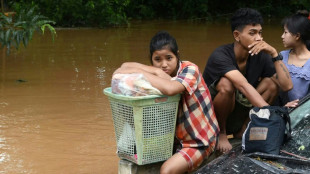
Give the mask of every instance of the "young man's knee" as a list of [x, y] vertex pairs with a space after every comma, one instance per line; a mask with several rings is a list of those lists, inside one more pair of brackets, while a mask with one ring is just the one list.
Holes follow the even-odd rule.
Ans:
[[264, 86], [266, 86], [266, 90], [267, 90], [273, 93], [277, 94], [277, 92], [279, 88], [277, 84], [270, 78], [264, 78], [261, 83], [264, 83]]
[[220, 93], [226, 95], [233, 96], [235, 92], [236, 89], [235, 88], [233, 84], [228, 78], [224, 77], [222, 77], [218, 83], [216, 87], [216, 88], [219, 94]]
[[269, 87], [269, 91], [270, 89], [273, 93], [274, 91], [276, 95], [277, 93], [277, 92], [279, 88], [279, 87], [273, 80], [269, 78], [269, 84], [268, 82]]

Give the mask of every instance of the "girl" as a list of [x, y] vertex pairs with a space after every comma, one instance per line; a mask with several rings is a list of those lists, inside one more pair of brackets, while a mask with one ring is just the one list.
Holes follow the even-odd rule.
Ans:
[[156, 34], [151, 40], [150, 44], [151, 66], [131, 62], [125, 63], [113, 73], [129, 74], [127, 73], [140, 73], [144, 75], [152, 85], [154, 87], [158, 89], [165, 95], [171, 96], [180, 93], [182, 94], [178, 115], [176, 129], [176, 139], [178, 145], [176, 148], [176, 153], [161, 166], [160, 173], [175, 173], [179, 174], [191, 171], [199, 166], [205, 158], [213, 152], [215, 148], [219, 131], [218, 123], [215, 115], [209, 91], [197, 66], [189, 61], [180, 61], [178, 47], [175, 39], [168, 33], [163, 31], [162, 31]]
[[281, 96], [283, 105], [288, 102], [285, 106], [290, 107], [296, 107], [299, 100], [310, 92], [310, 50], [310, 24], [309, 13], [306, 11], [300, 11], [296, 14], [288, 17], [283, 20], [284, 32], [281, 37], [285, 48], [289, 48], [291, 49], [280, 52], [283, 57], [283, 61], [287, 67], [291, 76], [293, 84], [293, 89]]

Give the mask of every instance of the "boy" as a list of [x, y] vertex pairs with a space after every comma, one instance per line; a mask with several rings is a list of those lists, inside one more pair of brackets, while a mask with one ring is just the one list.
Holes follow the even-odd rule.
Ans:
[[260, 107], [272, 104], [277, 94], [279, 86], [284, 91], [289, 91], [292, 87], [292, 82], [288, 71], [282, 61], [282, 57], [277, 52], [277, 50], [264, 41], [262, 37], [262, 26], [263, 20], [261, 14], [256, 10], [248, 8], [243, 8], [236, 11], [231, 20], [231, 27], [233, 36], [235, 40], [234, 43], [221, 46], [214, 51], [209, 58], [203, 74], [203, 77], [209, 88], [212, 96], [215, 112], [219, 123], [220, 129], [219, 141], [217, 147], [218, 150], [224, 153], [232, 149], [232, 147], [227, 138], [227, 134], [234, 134], [234, 138], [241, 138], [249, 120], [248, 116], [248, 112], [252, 106], [256, 106]]

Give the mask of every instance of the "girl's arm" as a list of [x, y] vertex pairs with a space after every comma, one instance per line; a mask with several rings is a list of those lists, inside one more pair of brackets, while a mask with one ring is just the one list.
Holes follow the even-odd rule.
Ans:
[[143, 70], [147, 72], [157, 76], [160, 77], [167, 79], [171, 79], [171, 76], [170, 76], [159, 68], [154, 67], [152, 66], [148, 66], [140, 63], [132, 62], [125, 62], [127, 63], [123, 63], [121, 67], [124, 68], [138, 68]]
[[152, 73], [154, 69], [155, 71], [159, 70], [162, 71], [161, 69], [154, 67], [144, 65], [143, 68], [138, 67], [122, 66], [115, 71], [114, 74], [120, 73], [121, 74], [125, 74], [138, 73], [143, 74], [146, 78], [151, 84], [151, 85], [159, 90], [165, 95], [172, 96], [181, 93], [186, 90], [184, 86], [179, 82], [174, 80], [169, 80], [172, 78], [167, 74], [165, 74], [169, 76], [169, 79], [158, 76], [153, 74], [146, 70], [151, 70], [149, 69], [145, 70], [144, 68], [148, 67], [153, 68], [152, 71]]

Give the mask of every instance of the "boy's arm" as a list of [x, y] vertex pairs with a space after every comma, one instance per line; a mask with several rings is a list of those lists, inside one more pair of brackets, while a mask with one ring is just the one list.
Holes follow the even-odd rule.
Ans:
[[237, 70], [233, 70], [226, 73], [225, 76], [226, 77], [232, 82], [236, 89], [238, 89], [241, 93], [245, 95], [248, 100], [250, 101], [253, 106], [261, 107], [269, 105], [262, 97], [252, 85], [248, 83], [248, 82], [244, 76]]
[[287, 91], [293, 88], [293, 84], [288, 70], [286, 66], [285, 65], [282, 60], [277, 60], [279, 61], [275, 61], [274, 63], [276, 71], [276, 72], [271, 79], [273, 79], [280, 87], [283, 91]]
[[[272, 78], [280, 87], [283, 91], [287, 91], [293, 88], [293, 84], [288, 70], [284, 63], [283, 64], [282, 60], [277, 60], [279, 61], [275, 61], [274, 64], [276, 70], [276, 74], [274, 74]], [[267, 43], [264, 41], [257, 41], [248, 46], [251, 50], [248, 52], [253, 55], [253, 54], [257, 54], [261, 51], [265, 51], [266, 53], [270, 54], [272, 58], [274, 58], [278, 56], [278, 54], [275, 48], [271, 46]]]
[[[123, 74], [138, 73], [143, 74], [146, 78], [151, 84], [151, 85], [159, 90], [165, 95], [172, 96], [181, 93], [186, 90], [184, 86], [179, 82], [174, 80], [170, 80], [171, 78], [168, 74], [169, 78], [170, 79], [160, 77], [149, 72], [150, 71], [145, 71], [144, 69], [140, 68], [124, 66], [123, 68], [123, 66], [119, 68], [112, 74], [116, 74], [118, 73]], [[154, 68], [156, 67], [151, 67]]]

